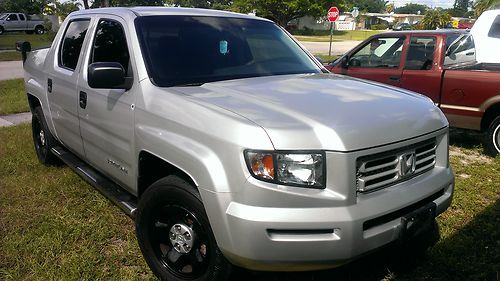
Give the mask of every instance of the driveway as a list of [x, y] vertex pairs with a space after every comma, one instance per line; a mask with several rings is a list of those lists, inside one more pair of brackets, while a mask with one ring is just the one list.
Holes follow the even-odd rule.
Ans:
[[0, 80], [8, 80], [12, 79], [23, 78], [23, 73], [22, 62], [20, 61], [6, 61], [4, 62], [0, 62]]

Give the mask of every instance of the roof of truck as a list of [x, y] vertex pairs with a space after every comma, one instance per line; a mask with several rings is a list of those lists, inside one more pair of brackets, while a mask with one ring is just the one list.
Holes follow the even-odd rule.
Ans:
[[209, 9], [191, 8], [169, 7], [113, 7], [111, 8], [107, 8], [89, 9], [77, 11], [71, 14], [73, 15], [96, 14], [112, 14], [120, 16], [121, 15], [129, 15], [132, 13], [139, 17], [140, 16], [169, 15], [198, 16], [206, 16], [225, 17], [238, 18], [255, 19], [268, 21], [270, 20], [254, 16], [231, 12], [216, 10]]

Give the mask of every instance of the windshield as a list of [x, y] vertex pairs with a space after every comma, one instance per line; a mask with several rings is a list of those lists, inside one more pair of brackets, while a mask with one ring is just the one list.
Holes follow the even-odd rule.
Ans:
[[260, 20], [220, 17], [196, 16], [145, 16], [136, 19], [136, 26], [142, 50], [150, 77], [156, 85], [165, 87], [183, 85], [198, 85], [209, 82], [242, 78], [275, 75], [307, 73], [320, 73], [320, 69], [298, 45], [284, 32], [273, 23]]
[[0, 14], [0, 20], [1, 20], [7, 17], [8, 14]]

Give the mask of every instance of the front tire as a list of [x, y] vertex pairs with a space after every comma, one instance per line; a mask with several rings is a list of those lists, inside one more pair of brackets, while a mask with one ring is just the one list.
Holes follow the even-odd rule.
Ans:
[[185, 181], [175, 176], [169, 176], [158, 181], [146, 190], [140, 200], [136, 218], [136, 232], [140, 248], [146, 261], [156, 276], [162, 280], [177, 281], [191, 280], [195, 281], [222, 280], [227, 280], [231, 269], [231, 265], [222, 254], [217, 245], [198, 191]]
[[489, 127], [487, 137], [487, 144], [486, 144], [488, 152], [493, 156], [496, 156], [500, 154], [500, 116], [497, 116], [492, 122]]
[[57, 146], [57, 140], [53, 137], [46, 124], [43, 112], [41, 107], [36, 107], [32, 114], [32, 135], [36, 154], [38, 158], [41, 163], [47, 166], [57, 165], [60, 164], [59, 159], [50, 151], [53, 147]]
[[4, 31], [3, 27], [0, 26], [0, 35], [3, 35]]

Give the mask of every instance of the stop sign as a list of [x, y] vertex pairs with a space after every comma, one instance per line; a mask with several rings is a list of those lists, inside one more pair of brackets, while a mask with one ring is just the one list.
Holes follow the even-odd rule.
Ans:
[[338, 8], [336, 7], [331, 7], [328, 11], [327, 17], [330, 23], [331, 22], [335, 22], [339, 17], [340, 13]]

